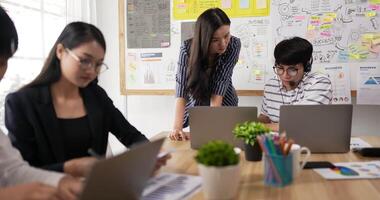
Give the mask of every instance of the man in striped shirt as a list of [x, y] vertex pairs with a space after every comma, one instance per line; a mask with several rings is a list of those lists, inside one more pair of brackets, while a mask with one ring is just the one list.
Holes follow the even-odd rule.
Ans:
[[310, 74], [312, 63], [312, 56], [313, 48], [310, 42], [302, 38], [296, 37], [284, 40], [277, 44], [274, 51], [275, 63], [273, 68], [276, 75], [265, 84], [264, 90], [264, 94], [259, 121], [267, 124], [274, 131], [278, 131], [279, 113], [281, 105], [314, 104], [330, 104], [332, 97], [332, 89], [331, 82], [327, 76], [315, 72]]

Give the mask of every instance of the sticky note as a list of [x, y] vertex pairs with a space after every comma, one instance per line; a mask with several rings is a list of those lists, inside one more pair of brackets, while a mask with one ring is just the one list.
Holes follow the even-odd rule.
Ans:
[[373, 17], [377, 15], [376, 11], [369, 11], [365, 13], [366, 17]]
[[329, 22], [333, 22], [334, 20], [334, 18], [330, 17], [325, 17], [324, 19], [323, 17], [323, 22], [326, 22], [324, 23]]
[[333, 34], [329, 31], [324, 31], [319, 34], [322, 36], [329, 37]]
[[320, 26], [320, 29], [328, 29], [332, 28], [332, 24], [324, 24]]
[[294, 19], [297, 20], [304, 20], [305, 18], [305, 16], [303, 15], [299, 16], [294, 16]]
[[240, 0], [240, 8], [244, 9], [248, 9], [249, 7], [249, 0]]
[[370, 4], [369, 7], [370, 10], [379, 11], [380, 9], [380, 5]]
[[336, 18], [337, 16], [337, 14], [335, 13], [326, 13], [325, 15], [331, 18]]
[[308, 30], [315, 30], [315, 26], [311, 25], [308, 25]]
[[222, 0], [221, 3], [221, 8], [228, 9], [230, 9], [232, 7], [232, 3], [231, 0]]
[[372, 44], [377, 45], [375, 44], [380, 44], [380, 38], [377, 38], [372, 40]]
[[316, 15], [309, 17], [313, 20], [319, 20], [321, 18], [318, 16], [314, 16]]
[[267, 1], [265, 0], [256, 0], [256, 9], [266, 9], [267, 7]]

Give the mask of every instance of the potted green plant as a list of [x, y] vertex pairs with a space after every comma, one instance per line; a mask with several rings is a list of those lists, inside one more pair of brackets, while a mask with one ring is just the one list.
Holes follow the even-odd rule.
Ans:
[[240, 178], [239, 153], [234, 150], [233, 146], [223, 141], [216, 140], [208, 143], [204, 145], [199, 149], [195, 158], [198, 164], [199, 172], [203, 180], [203, 184], [202, 185], [204, 194], [207, 199], [231, 199], [235, 197], [239, 184]]
[[257, 136], [262, 134], [269, 133], [271, 130], [262, 123], [258, 122], [248, 121], [246, 122], [237, 124], [234, 129], [233, 132], [236, 138], [239, 138], [244, 140], [245, 146], [245, 154], [246, 160], [251, 161], [260, 161], [262, 158], [262, 152], [260, 147], [257, 141]]

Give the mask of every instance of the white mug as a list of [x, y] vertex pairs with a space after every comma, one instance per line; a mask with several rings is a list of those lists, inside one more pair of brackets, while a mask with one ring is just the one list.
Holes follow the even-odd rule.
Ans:
[[[310, 150], [306, 147], [301, 147], [301, 146], [297, 144], [293, 144], [290, 151], [293, 157], [293, 178], [296, 178], [303, 168], [309, 158], [311, 154]], [[307, 154], [302, 154], [304, 152]]]

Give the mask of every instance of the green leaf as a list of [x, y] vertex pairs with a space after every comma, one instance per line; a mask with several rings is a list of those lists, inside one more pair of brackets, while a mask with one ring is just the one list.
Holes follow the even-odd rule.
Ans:
[[239, 155], [236, 154], [234, 150], [232, 145], [220, 140], [214, 140], [216, 141], [211, 141], [200, 148], [195, 158], [197, 162], [207, 166], [223, 166], [234, 165], [238, 164], [239, 160]]
[[260, 135], [271, 132], [270, 128], [266, 127], [265, 124], [259, 122], [255, 122], [251, 121], [252, 122], [247, 121], [246, 122], [240, 123], [237, 124], [232, 131], [236, 138], [238, 138], [243, 139], [246, 144], [250, 144], [253, 145], [257, 140], [257, 136]]

